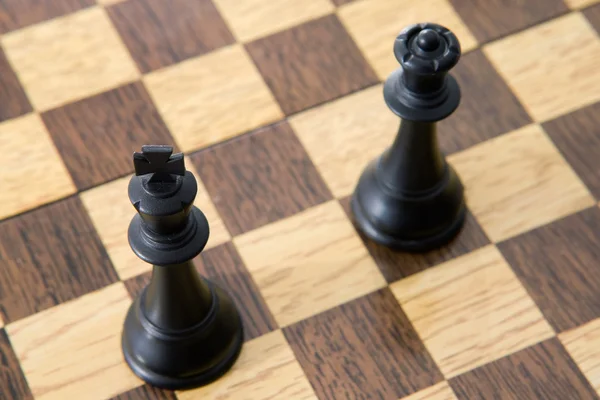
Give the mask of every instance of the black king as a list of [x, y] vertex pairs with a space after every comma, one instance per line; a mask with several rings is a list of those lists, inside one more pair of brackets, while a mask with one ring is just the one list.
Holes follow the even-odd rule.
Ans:
[[122, 337], [122, 348], [125, 360], [135, 374], [151, 385], [172, 390], [196, 387], [210, 383], [228, 371], [235, 362], [241, 350], [244, 335], [239, 313], [230, 297], [225, 291], [199, 275], [192, 261], [204, 249], [209, 237], [209, 225], [205, 216], [193, 203], [197, 193], [197, 183], [192, 173], [185, 169], [183, 154], [172, 154], [173, 148], [169, 146], [154, 145], [142, 147], [142, 152], [133, 154], [135, 173], [129, 184], [128, 195], [138, 214], [131, 221], [128, 232], [129, 243], [136, 256], [153, 266], [151, 281], [134, 301], [125, 319]]

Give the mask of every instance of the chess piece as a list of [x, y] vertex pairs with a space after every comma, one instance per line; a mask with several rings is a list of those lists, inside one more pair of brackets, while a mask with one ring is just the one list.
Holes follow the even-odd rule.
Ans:
[[134, 300], [125, 319], [122, 340], [122, 349], [126, 361], [134, 373], [151, 385], [171, 390], [191, 388], [207, 384], [217, 379], [230, 369], [240, 353], [243, 341], [243, 328], [237, 309], [228, 294], [222, 289], [199, 275], [191, 260], [205, 248], [209, 235], [209, 226], [206, 217], [193, 203], [197, 192], [197, 183], [192, 173], [185, 170], [183, 154], [172, 155], [172, 146], [142, 146], [142, 153], [134, 153], [135, 174], [130, 181], [128, 189], [129, 198], [138, 213], [131, 221], [128, 232], [129, 243], [135, 254], [144, 261], [153, 265], [151, 281]]
[[459, 60], [461, 51], [459, 42], [454, 34], [442, 26], [431, 23], [411, 25], [404, 29], [394, 41], [394, 54], [402, 67], [391, 74], [384, 84], [383, 94], [387, 105], [401, 120], [397, 135], [392, 145], [377, 158], [368, 164], [359, 179], [351, 200], [351, 208], [356, 226], [366, 237], [382, 245], [396, 250], [413, 251], [426, 251], [446, 244], [460, 231], [464, 223], [465, 213], [464, 188], [456, 172], [447, 162], [438, 145], [436, 123], [452, 114], [459, 105], [461, 95], [458, 83], [448, 72]]

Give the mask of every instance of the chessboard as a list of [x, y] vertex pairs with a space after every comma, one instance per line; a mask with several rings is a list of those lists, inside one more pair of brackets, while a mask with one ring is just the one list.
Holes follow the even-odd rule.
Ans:
[[[600, 399], [600, 3], [596, 0], [469, 1], [465, 0], [43, 0], [1, 0], [0, 11], [0, 399], [20, 400], [181, 399], [385, 399], [393, 400], [538, 399]], [[208, 217], [211, 232], [207, 247], [194, 261], [199, 272], [228, 291], [241, 311], [245, 334], [243, 350], [232, 369], [212, 384], [186, 391], [156, 389], [137, 378], [122, 359], [121, 336], [125, 315], [133, 299], [148, 282], [153, 268], [134, 255], [127, 241], [127, 228], [135, 213], [126, 191], [133, 172], [132, 154], [146, 144], [172, 145], [199, 182], [195, 205]], [[352, 223], [349, 200], [363, 167], [393, 143], [400, 122], [383, 101], [382, 83], [399, 65], [393, 54], [394, 39], [406, 25], [431, 21], [447, 27], [459, 38], [463, 55], [451, 73], [461, 86], [462, 102], [454, 114], [437, 125], [440, 146], [464, 183], [468, 212], [464, 228], [450, 244], [426, 253], [393, 252], [366, 239]]]

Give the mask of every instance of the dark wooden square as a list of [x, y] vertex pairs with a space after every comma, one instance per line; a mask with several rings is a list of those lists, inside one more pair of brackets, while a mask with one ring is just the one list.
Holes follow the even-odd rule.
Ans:
[[228, 44], [232, 44], [235, 40], [215, 6], [210, 0], [197, 0], [193, 1], [185, 0], [128, 0], [108, 7], [107, 11], [127, 47], [142, 73], [146, 73], [208, 52]]
[[6, 399], [33, 400], [34, 398], [24, 375], [18, 359], [10, 343], [10, 341], [5, 330], [0, 328], [0, 399]]
[[593, 5], [583, 10], [583, 15], [589, 20], [591, 24], [598, 32], [600, 35], [600, 3]]
[[336, 98], [376, 83], [378, 79], [375, 73], [363, 56], [353, 40], [335, 15], [329, 15], [255, 41], [246, 45], [247, 49], [269, 87], [278, 101], [285, 114], [289, 115], [310, 107]]
[[540, 399], [553, 400], [575, 399], [582, 400], [598, 399], [597, 395], [575, 363], [568, 354], [557, 338], [553, 338], [493, 362], [449, 380], [450, 385], [459, 400], [486, 399], [519, 400], [536, 400]]
[[141, 146], [147, 144], [162, 144], [171, 145], [177, 148], [164, 122], [155, 108], [149, 95], [141, 82], [135, 82], [95, 96], [43, 113], [42, 117], [78, 189], [83, 190], [109, 181], [133, 172], [132, 152], [141, 150]]
[[2, 47], [0, 47], [0, 104], [3, 104], [0, 108], [0, 122], [20, 116], [33, 111], [33, 108], [16, 74], [10, 64]]
[[26, 27], [80, 10], [95, 5], [95, 0], [0, 0], [0, 34]]
[[353, 398], [371, 398], [396, 400], [442, 381], [443, 377], [390, 290], [386, 288], [284, 328], [283, 332], [319, 398], [324, 399]]
[[[265, 334], [278, 327], [259, 290], [232, 243], [228, 242], [204, 251], [194, 260], [198, 271], [201, 275], [227, 291], [232, 298], [240, 313], [244, 327], [244, 333], [246, 341]], [[151, 271], [125, 281], [125, 285], [133, 299], [139, 295], [144, 287], [151, 281]]]
[[337, 6], [342, 6], [342, 5], [350, 3], [355, 1], [357, 0], [332, 0], [333, 4]]
[[66, 199], [0, 223], [0, 312], [5, 324], [12, 322], [78, 297], [118, 281], [118, 277], [83, 205], [77, 196]]
[[244, 327], [245, 340], [249, 340], [263, 335], [277, 328], [277, 324], [252, 277], [246, 268], [232, 242], [228, 242], [203, 252], [197, 262], [199, 272], [214, 283], [228, 292], [239, 310]]
[[152, 271], [149, 271], [128, 279], [123, 282], [132, 300], [141, 294], [144, 287], [149, 284], [152, 276]]
[[530, 117], [516, 97], [480, 49], [464, 55], [451, 73], [457, 80], [461, 89], [461, 102], [457, 110], [447, 118], [438, 123], [438, 137], [441, 149], [447, 154], [463, 150], [474, 145], [502, 134], [512, 131], [532, 122]]
[[600, 199], [600, 160], [600, 102], [543, 124], [543, 127], [570, 165], [590, 190], [596, 199]]
[[[464, 225], [459, 233], [451, 242], [444, 246], [428, 252], [412, 253], [391, 250], [370, 240], [357, 230], [359, 235], [388, 283], [392, 283], [401, 279], [412, 275], [434, 266], [466, 254], [491, 243], [487, 236], [472, 214], [468, 211]], [[350, 196], [339, 200], [349, 218], [353, 219], [350, 207]]]
[[485, 43], [530, 27], [569, 11], [565, 3], [561, 0], [505, 0], [501, 1], [495, 0], [450, 0], [453, 6], [480, 44]]
[[595, 206], [498, 244], [498, 247], [550, 324], [558, 333], [568, 330], [600, 317], [600, 270], [599, 266], [600, 254], [600, 208]]
[[170, 390], [159, 389], [148, 384], [144, 384], [112, 398], [109, 400], [177, 400], [175, 392]]
[[193, 154], [191, 159], [226, 226], [232, 235], [238, 235], [292, 215], [305, 209], [333, 198], [332, 195], [296, 136], [286, 121], [257, 130], [250, 134], [204, 151]]

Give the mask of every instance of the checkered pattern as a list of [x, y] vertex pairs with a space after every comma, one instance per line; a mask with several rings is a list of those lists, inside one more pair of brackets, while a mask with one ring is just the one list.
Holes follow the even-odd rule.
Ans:
[[[496, 2], [480, 0], [45, 0], [0, 0], [0, 237], [0, 398], [15, 399], [393, 399], [600, 399], [600, 161], [600, 5], [598, 0], [543, 0]], [[133, 170], [131, 154], [145, 144], [169, 144], [182, 153], [200, 188], [195, 202], [211, 222], [211, 235], [206, 249], [195, 261], [199, 272], [230, 291], [243, 316], [246, 340], [240, 359], [226, 376], [209, 386], [182, 393], [153, 389], [134, 376], [121, 357], [120, 336], [125, 312], [150, 277], [151, 266], [140, 261], [129, 248], [125, 232], [134, 213], [125, 191]], [[454, 71], [464, 96], [458, 111], [439, 125], [439, 143], [465, 184], [469, 211], [463, 232], [448, 246], [420, 255], [392, 252], [363, 239], [349, 218], [349, 197], [364, 166], [391, 144], [399, 122], [383, 103], [382, 82], [398, 65], [391, 48], [396, 34], [406, 25], [424, 21], [442, 23], [460, 38], [464, 55]]]

